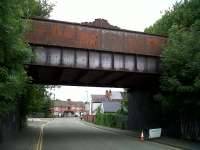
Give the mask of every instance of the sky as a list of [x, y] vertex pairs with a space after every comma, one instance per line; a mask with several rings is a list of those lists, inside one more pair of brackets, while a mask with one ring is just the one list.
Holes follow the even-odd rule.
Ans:
[[[118, 91], [124, 91], [124, 89], [120, 88], [113, 88], [93, 87], [84, 87], [78, 86], [80, 87], [74, 86], [62, 86], [57, 88], [49, 90], [50, 92], [55, 93], [55, 99], [65, 100], [70, 99], [74, 101], [82, 101], [86, 102], [87, 101], [89, 102], [91, 99], [91, 94], [105, 94], [106, 89], [107, 90]], [[51, 95], [52, 99], [54, 99], [54, 94]]]
[[[136, 31], [141, 31], [143, 32], [145, 28], [151, 25], [163, 15], [165, 10], [173, 6], [175, 2], [181, 0], [50, 0], [48, 1], [55, 4], [54, 8], [50, 15], [50, 19], [60, 20], [64, 21], [80, 23], [83, 22], [91, 22], [98, 18], [106, 19], [111, 24], [120, 28], [125, 29]], [[91, 99], [90, 94], [104, 94], [106, 89], [110, 89], [113, 91], [124, 91], [120, 88], [101, 88], [87, 87], [65, 86], [61, 86], [50, 91], [55, 94], [55, 98], [63, 100], [70, 99], [76, 101], [87, 101]]]

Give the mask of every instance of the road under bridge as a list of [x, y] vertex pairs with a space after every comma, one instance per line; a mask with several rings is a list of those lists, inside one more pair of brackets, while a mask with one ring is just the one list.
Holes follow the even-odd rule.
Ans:
[[69, 85], [86, 86], [121, 87], [126, 88], [130, 88], [129, 93], [129, 128], [136, 128], [153, 126], [154, 118], [155, 114], [159, 114], [153, 109], [157, 107], [152, 102], [152, 96], [158, 87], [158, 81], [160, 70], [160, 57], [162, 52], [162, 48], [167, 41], [166, 37], [121, 29], [115, 26], [110, 25], [106, 20], [98, 19], [91, 23], [84, 23], [80, 24], [46, 19], [34, 18], [31, 21], [33, 25], [32, 31], [26, 34], [26, 38], [31, 47], [34, 52], [36, 57], [27, 64], [28, 73], [32, 76], [34, 83], [41, 84]]

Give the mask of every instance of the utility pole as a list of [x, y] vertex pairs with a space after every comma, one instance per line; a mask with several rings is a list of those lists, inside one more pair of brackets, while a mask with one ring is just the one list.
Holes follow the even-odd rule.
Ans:
[[88, 100], [88, 90], [85, 91], [87, 95], [86, 94], [87, 98], [87, 102], [89, 102], [89, 115], [93, 114], [92, 113], [92, 106], [91, 101]]
[[54, 111], [55, 105], [55, 85], [54, 88], [54, 95], [53, 108], [53, 120], [55, 116], [54, 117], [55, 113]]

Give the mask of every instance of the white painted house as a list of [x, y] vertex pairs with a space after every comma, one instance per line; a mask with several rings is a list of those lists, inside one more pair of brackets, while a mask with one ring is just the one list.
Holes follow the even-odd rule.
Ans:
[[121, 109], [122, 105], [121, 106], [121, 102], [115, 101], [103, 101], [101, 105], [101, 107], [100, 112], [103, 113], [112, 113], [116, 112]]
[[[121, 92], [116, 91], [112, 92], [111, 93], [111, 89], [110, 91], [106, 91], [105, 95], [91, 95], [92, 100], [91, 103], [92, 107], [91, 105], [92, 114], [95, 115], [97, 111], [97, 110], [100, 106], [101, 110], [101, 111], [105, 112], [105, 108], [106, 110], [107, 111], [112, 112], [116, 112], [116, 110], [120, 105], [121, 108], [121, 101], [123, 100], [123, 96], [122, 96]], [[117, 108], [115, 109], [113, 108]]]

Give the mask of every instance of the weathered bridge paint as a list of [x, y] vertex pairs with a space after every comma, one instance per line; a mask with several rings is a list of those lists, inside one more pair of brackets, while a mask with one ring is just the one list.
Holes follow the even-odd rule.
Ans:
[[41, 65], [58, 66], [65, 67], [84, 68], [94, 70], [94, 69], [103, 70], [119, 71], [130, 72], [157, 73], [158, 73], [159, 69], [159, 58], [157, 57], [153, 57], [149, 56], [139, 55], [120, 53], [114, 53], [102, 51], [85, 50], [69, 48], [48, 47], [42, 46], [32, 46], [33, 51], [35, 52], [36, 56], [35, 60], [31, 63]]
[[159, 76], [159, 60], [163, 45], [166, 41], [165, 37], [132, 31], [124, 30], [108, 25], [109, 28], [93, 26], [83, 24], [71, 23], [45, 19], [32, 19], [33, 26], [33, 30], [25, 35], [28, 41], [36, 55], [36, 59], [31, 61], [28, 65], [29, 74], [32, 76], [35, 83], [46, 84], [78, 85], [93, 86], [131, 87], [138, 87], [149, 86], [156, 82]]
[[[42, 84], [90, 86], [119, 87], [125, 87], [130, 88], [129, 92], [129, 106], [128, 123], [130, 129], [136, 129], [147, 128], [156, 126], [157, 115], [160, 116], [156, 105], [153, 101], [152, 93], [157, 92], [160, 67], [159, 66], [160, 56], [162, 51], [162, 47], [166, 42], [166, 38], [160, 36], [126, 30], [122, 30], [109, 24], [105, 24], [108, 28], [88, 26], [92, 23], [85, 23], [86, 25], [43, 19], [32, 19], [33, 26], [33, 30], [26, 35], [26, 37], [36, 55], [36, 59], [27, 64], [28, 66], [28, 73], [32, 76], [35, 83]], [[95, 22], [97, 26], [98, 26], [99, 22]]]
[[105, 51], [112, 52], [117, 52], [129, 54], [134, 54], [154, 56], [160, 56], [162, 50], [162, 46], [167, 42], [165, 37], [148, 34], [140, 32], [131, 31], [118, 29], [109, 29], [94, 27], [89, 26], [75, 23], [71, 23], [51, 20], [43, 19], [35, 19], [37, 18], [33, 19], [32, 18], [33, 28], [32, 32], [28, 33], [26, 37], [27, 37], [28, 42], [32, 44], [47, 45], [63, 47], [69, 47], [85, 49]]

